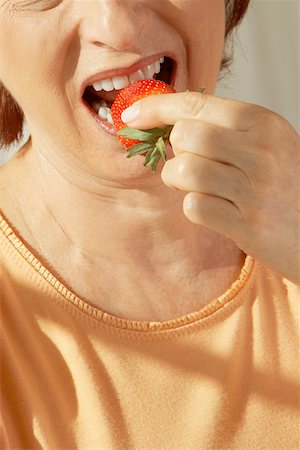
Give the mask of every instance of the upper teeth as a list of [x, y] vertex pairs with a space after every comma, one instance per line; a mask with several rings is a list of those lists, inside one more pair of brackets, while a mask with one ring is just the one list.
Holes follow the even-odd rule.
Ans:
[[97, 91], [101, 91], [102, 90], [106, 91], [119, 90], [128, 86], [133, 82], [138, 80], [145, 79], [152, 79], [155, 73], [160, 73], [161, 65], [164, 61], [164, 57], [161, 57], [160, 59], [149, 65], [133, 73], [128, 77], [126, 76], [114, 77], [110, 79], [106, 79], [96, 82], [92, 84], [93, 88]]

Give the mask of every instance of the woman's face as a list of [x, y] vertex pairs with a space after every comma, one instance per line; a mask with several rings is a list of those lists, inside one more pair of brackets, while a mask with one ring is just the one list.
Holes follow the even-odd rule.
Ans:
[[216, 83], [223, 54], [225, 17], [223, 0], [0, 0], [0, 79], [24, 111], [31, 132], [33, 146], [49, 160], [58, 164], [64, 162], [85, 173], [108, 180], [119, 181], [129, 179], [153, 176], [152, 172], [143, 166], [141, 157], [125, 158], [123, 148], [115, 136], [105, 131], [82, 100], [82, 86], [92, 77], [103, 78], [102, 71], [124, 68], [124, 73], [136, 63], [141, 62], [143, 67], [165, 55], [176, 60], [177, 70], [174, 88], [177, 92], [205, 87], [207, 93], [213, 93]]

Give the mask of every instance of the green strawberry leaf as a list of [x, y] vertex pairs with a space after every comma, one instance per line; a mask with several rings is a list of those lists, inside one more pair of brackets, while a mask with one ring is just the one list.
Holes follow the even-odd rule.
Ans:
[[160, 153], [163, 157], [164, 161], [168, 160], [167, 159], [165, 148], [165, 144], [163, 139], [164, 138], [160, 137], [157, 142], [156, 145], [156, 146], [158, 149]]
[[148, 150], [152, 148], [153, 148], [153, 143], [145, 142], [141, 142], [141, 143], [133, 145], [133, 146], [129, 148], [128, 153], [126, 157], [129, 158], [136, 155], [144, 153]]
[[156, 148], [153, 148], [149, 150], [145, 158], [144, 165], [145, 166], [149, 163], [151, 159], [153, 154], [156, 150]]
[[200, 88], [195, 91], [198, 92], [203, 93], [205, 90], [205, 86], [204, 88]]
[[162, 136], [169, 131], [169, 127], [159, 128], [154, 128], [146, 130], [142, 130], [136, 129], [129, 127], [125, 127], [117, 131], [117, 134], [125, 138], [131, 138], [131, 139], [143, 141], [148, 142], [155, 140], [155, 138]]
[[151, 150], [149, 150], [147, 154], [144, 162], [144, 166], [148, 165], [149, 164], [152, 170], [152, 172], [156, 172], [157, 165], [159, 160], [161, 156], [161, 154], [158, 148], [156, 147]]
[[161, 154], [159, 153], [155, 154], [153, 154], [151, 159], [150, 160], [149, 164], [150, 164], [152, 171], [152, 172], [156, 172], [157, 165], [159, 160], [161, 156]]
[[136, 129], [129, 127], [125, 127], [117, 131], [117, 134], [125, 138], [130, 138], [136, 140], [145, 141], [149, 141], [154, 139], [152, 138], [154, 138], [152, 134], [146, 131]]

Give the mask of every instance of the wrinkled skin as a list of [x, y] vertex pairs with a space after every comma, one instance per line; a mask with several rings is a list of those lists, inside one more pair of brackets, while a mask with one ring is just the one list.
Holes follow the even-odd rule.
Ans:
[[299, 136], [290, 124], [278, 114], [259, 106], [193, 92], [174, 95], [168, 94], [165, 98], [149, 97], [140, 101], [140, 118], [127, 123], [130, 127], [142, 129], [162, 126], [162, 124], [174, 125], [170, 138], [175, 157], [165, 163], [161, 176], [164, 183], [187, 193], [183, 202], [184, 215], [193, 222], [204, 225], [228, 236], [236, 242], [245, 252], [295, 283], [300, 284], [300, 143]]
[[[165, 320], [197, 309], [224, 292], [238, 276], [247, 252], [291, 280], [297, 281], [294, 243], [298, 238], [296, 179], [298, 175], [297, 133], [282, 118], [262, 108], [224, 99], [216, 99], [213, 95], [223, 54], [225, 13], [223, 0], [129, 0], [72, 0], [0, 1], [0, 78], [24, 110], [32, 138], [24, 148], [23, 159], [12, 161], [2, 173], [12, 198], [5, 210], [27, 240], [76, 293], [109, 312], [137, 320]], [[141, 126], [162, 122], [174, 124], [166, 166], [160, 162], [156, 175], [143, 166], [143, 158], [125, 158], [124, 150], [116, 138], [103, 132], [82, 105], [79, 89], [90, 75], [115, 67], [127, 67], [147, 55], [173, 51], [180, 62], [173, 100], [152, 98], [142, 113]], [[194, 92], [198, 87], [205, 87], [208, 97]], [[111, 283], [111, 274], [117, 271], [118, 277]], [[15, 216], [10, 203], [17, 205]], [[205, 107], [202, 99], [209, 99]]]
[[[32, 134], [34, 146], [52, 163], [58, 164], [69, 173], [70, 166], [75, 170], [111, 181], [126, 180], [148, 176], [148, 170], [144, 170], [139, 161], [127, 161], [117, 139], [103, 132], [88, 116], [81, 102], [80, 90], [83, 82], [90, 76], [110, 68], [130, 66], [144, 57], [166, 51], [175, 53], [179, 59], [179, 90], [195, 89], [200, 85], [205, 85], [208, 92], [213, 92], [217, 78], [224, 45], [224, 9], [223, 0], [205, 1], [199, 4], [199, 0], [174, 0], [170, 1], [152, 0], [90, 0], [9, 0], [0, 0], [0, 24], [2, 32], [0, 38], [0, 78], [24, 110]], [[18, 71], [15, 64], [18, 60]]]

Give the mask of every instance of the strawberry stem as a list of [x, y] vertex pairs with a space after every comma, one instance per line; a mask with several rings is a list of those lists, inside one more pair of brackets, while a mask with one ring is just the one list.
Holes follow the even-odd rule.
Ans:
[[[138, 155], [145, 155], [144, 166], [150, 165], [153, 172], [156, 172], [157, 164], [162, 156], [165, 162], [167, 158], [164, 139], [168, 140], [174, 125], [168, 125], [162, 128], [154, 128], [146, 130], [140, 130], [129, 127], [125, 127], [117, 131], [118, 135], [124, 138], [131, 139], [142, 142], [135, 144], [129, 148], [127, 158]], [[206, 88], [198, 88], [197, 92], [203, 93]]]
[[167, 155], [166, 155], [164, 139], [168, 139], [172, 130], [173, 125], [168, 125], [163, 128], [154, 128], [146, 130], [140, 130], [129, 127], [125, 127], [117, 132], [120, 136], [136, 140], [141, 140], [141, 142], [136, 144], [129, 148], [128, 153], [126, 157], [129, 158], [133, 156], [146, 154], [144, 165], [145, 166], [149, 164], [153, 172], [156, 172], [157, 165], [162, 155], [165, 162], [167, 159]]

